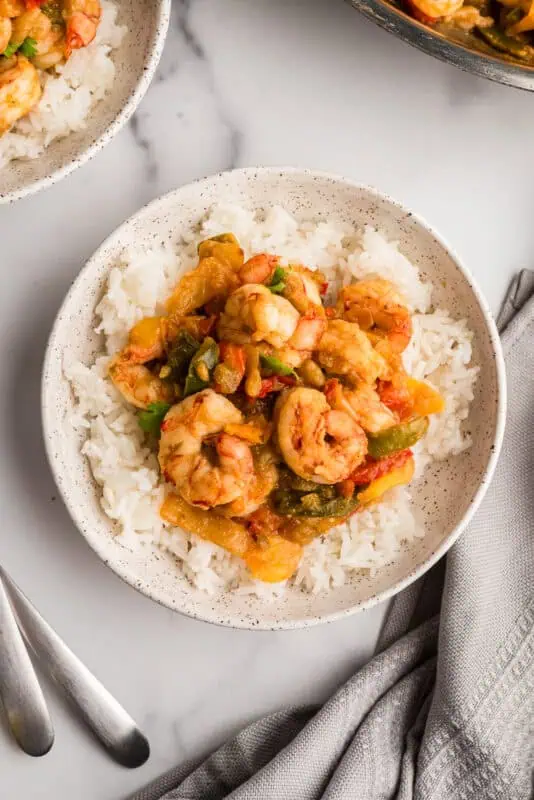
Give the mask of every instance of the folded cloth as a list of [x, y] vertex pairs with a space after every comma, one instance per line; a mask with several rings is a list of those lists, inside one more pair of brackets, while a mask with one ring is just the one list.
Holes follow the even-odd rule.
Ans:
[[336, 693], [320, 710], [276, 713], [247, 727], [194, 770], [189, 764], [174, 769], [134, 796], [134, 800], [362, 800], [527, 800], [534, 797], [534, 299], [534, 274], [526, 271], [514, 281], [499, 318], [507, 367], [510, 411], [503, 449], [492, 485], [472, 522], [443, 562], [396, 598], [381, 636], [377, 655]]

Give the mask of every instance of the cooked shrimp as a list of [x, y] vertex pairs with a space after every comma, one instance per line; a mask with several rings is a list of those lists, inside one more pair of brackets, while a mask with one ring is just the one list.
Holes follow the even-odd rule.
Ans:
[[9, 59], [8, 67], [0, 72], [0, 135], [6, 132], [19, 119], [29, 113], [40, 100], [42, 91], [37, 70], [24, 56], [18, 55], [13, 59]]
[[367, 437], [358, 423], [346, 412], [331, 409], [324, 394], [314, 389], [298, 387], [281, 396], [277, 402], [276, 412], [278, 445], [287, 464], [297, 475], [320, 484], [335, 484], [346, 479], [363, 460], [367, 452]]
[[324, 313], [320, 313], [319, 308], [310, 308], [299, 320], [294, 333], [288, 343], [288, 346], [298, 350], [311, 352], [316, 349], [321, 338], [327, 327], [327, 322]]
[[362, 381], [372, 384], [380, 377], [386, 377], [390, 371], [390, 367], [384, 358], [374, 350], [368, 338], [356, 323], [339, 320], [329, 320], [326, 330], [319, 343], [317, 357], [319, 362], [328, 372], [340, 375], [346, 375], [348, 380], [352, 382]]
[[296, 329], [288, 344], [289, 347], [297, 351], [302, 351], [300, 356], [292, 359], [292, 366], [300, 366], [311, 354], [316, 348], [322, 335], [326, 328], [326, 315], [322, 303], [318, 285], [318, 281], [323, 282], [323, 276], [319, 273], [315, 273], [301, 265], [293, 265], [286, 273], [283, 295], [299, 312], [301, 316]]
[[319, 317], [315, 317], [311, 314], [300, 318], [294, 333], [290, 340], [284, 347], [273, 350], [271, 354], [288, 366], [294, 368], [298, 368], [311, 358], [313, 351], [316, 350], [327, 325], [326, 319]]
[[338, 311], [344, 319], [350, 322], [357, 322], [361, 329], [387, 339], [388, 344], [393, 352], [400, 353], [408, 346], [412, 333], [412, 325], [410, 313], [398, 291], [391, 282], [380, 278], [359, 281], [342, 289], [338, 301]]
[[341, 386], [340, 382], [334, 379], [328, 382], [325, 388], [325, 395], [332, 408], [347, 412], [357, 421], [366, 432], [375, 433], [393, 426], [399, 422], [399, 417], [383, 403], [375, 389], [371, 385], [361, 382], [355, 390]]
[[155, 375], [144, 365], [149, 361], [160, 358], [164, 355], [167, 338], [169, 333], [168, 322], [164, 317], [148, 317], [139, 321], [130, 331], [128, 343], [124, 349], [113, 359], [108, 369], [109, 375], [114, 384], [126, 400], [139, 408], [147, 408], [150, 404], [158, 402], [172, 402], [174, 395], [172, 387]]
[[12, 40], [17, 43], [22, 43], [26, 38], [30, 38], [34, 40], [37, 54], [43, 54], [48, 52], [58, 41], [62, 35], [61, 30], [53, 26], [51, 21], [48, 16], [41, 11], [39, 7], [33, 7], [21, 14], [13, 21]]
[[270, 292], [268, 288], [260, 284], [246, 284], [232, 293], [228, 299], [221, 317], [218, 330], [219, 338], [242, 344], [265, 341], [275, 347], [280, 347], [290, 340], [297, 328], [300, 317], [298, 312], [288, 300]]
[[13, 18], [17, 17], [21, 14], [26, 10], [26, 6], [23, 0], [0, 0], [0, 16], [4, 17]]
[[4, 17], [0, 17], [0, 53], [3, 53], [8, 46], [11, 38], [12, 32], [12, 23], [10, 18]]
[[315, 273], [301, 265], [292, 265], [286, 272], [283, 296], [291, 302], [301, 314], [305, 314], [310, 308], [310, 306], [322, 309], [322, 304], [318, 284], [318, 278], [323, 284], [323, 277], [321, 273]]
[[[209, 388], [187, 398], [170, 409], [162, 424], [159, 454], [160, 467], [167, 481], [174, 483], [182, 497], [190, 504], [204, 509], [231, 503], [244, 495], [254, 475], [254, 464], [250, 446], [241, 439], [221, 432], [226, 424], [240, 424], [243, 419], [241, 412], [227, 399]], [[215, 443], [216, 464], [206, 455], [204, 446], [208, 437]]]
[[39, 0], [26, 0], [23, 9], [12, 9], [14, 18], [10, 22], [12, 28], [10, 42], [19, 45], [27, 39], [31, 39], [34, 50], [30, 58], [35, 67], [39, 69], [48, 69], [64, 60], [65, 54], [64, 27], [60, 9], [57, 9], [56, 22], [39, 8], [40, 4]]
[[115, 386], [127, 401], [138, 408], [145, 409], [153, 403], [162, 402], [171, 403], [174, 397], [173, 387], [151, 372], [146, 366], [132, 362], [120, 354], [111, 361], [108, 371], [110, 377]]
[[64, 16], [66, 24], [66, 42], [65, 53], [67, 58], [69, 58], [73, 50], [83, 48], [92, 42], [96, 35], [102, 12], [99, 0], [65, 0], [64, 5]]
[[243, 284], [263, 284], [267, 282], [274, 272], [279, 261], [279, 257], [266, 254], [259, 254], [254, 256], [244, 263], [239, 272], [239, 278]]
[[410, 7], [415, 17], [421, 21], [426, 22], [432, 22], [442, 17], [449, 16], [462, 7], [464, 0], [409, 0]]

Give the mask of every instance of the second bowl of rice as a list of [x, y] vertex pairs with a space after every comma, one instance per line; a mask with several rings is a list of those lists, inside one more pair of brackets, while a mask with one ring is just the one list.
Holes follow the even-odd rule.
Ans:
[[[423, 221], [377, 191], [328, 174], [300, 170], [265, 168], [238, 170], [202, 180], [156, 200], [121, 226], [101, 247], [78, 276], [61, 309], [50, 338], [43, 375], [42, 394], [45, 441], [53, 473], [73, 519], [94, 550], [121, 577], [157, 602], [196, 618], [233, 627], [273, 629], [298, 627], [336, 619], [391, 597], [422, 574], [446, 552], [460, 534], [482, 498], [496, 463], [504, 426], [505, 392], [504, 367], [496, 328], [479, 290], [453, 253]], [[230, 231], [236, 235], [247, 257], [266, 251], [322, 271], [333, 299], [343, 285], [375, 275], [393, 282], [402, 292], [413, 318], [413, 337], [402, 359], [410, 374], [431, 384], [445, 400], [445, 410], [431, 420], [426, 437], [414, 447], [415, 482], [392, 489], [380, 500], [305, 547], [302, 561], [292, 578], [275, 585], [253, 580], [239, 559], [214, 544], [169, 524], [159, 514], [166, 490], [155, 457], [139, 427], [135, 411], [118, 393], [106, 374], [111, 357], [124, 346], [130, 327], [144, 316], [157, 313], [183, 273], [195, 267], [198, 241]]]
[[100, 4], [101, 15], [95, 38], [89, 45], [74, 51], [66, 63], [41, 74], [42, 93], [40, 101], [31, 111], [0, 137], [0, 204], [12, 202], [53, 184], [87, 161], [109, 142], [134, 112], [148, 88], [160, 59], [170, 18], [171, 0], [103, 0]]

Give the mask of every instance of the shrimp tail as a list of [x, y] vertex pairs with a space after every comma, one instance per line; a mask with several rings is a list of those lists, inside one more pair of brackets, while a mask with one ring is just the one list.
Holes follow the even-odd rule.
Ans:
[[100, 14], [89, 14], [79, 11], [74, 11], [67, 21], [65, 53], [68, 59], [74, 50], [84, 48], [94, 40], [100, 19]]

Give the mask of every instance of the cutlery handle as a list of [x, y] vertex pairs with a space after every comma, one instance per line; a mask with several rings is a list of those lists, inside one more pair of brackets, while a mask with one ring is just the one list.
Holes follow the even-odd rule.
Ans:
[[142, 765], [149, 756], [149, 743], [138, 728], [135, 722], [89, 670], [67, 646], [8, 575], [0, 566], [0, 575], [3, 579], [25, 639], [38, 657], [42, 666], [77, 708], [85, 722], [114, 758], [124, 766], [133, 768]]
[[52, 747], [54, 740], [54, 731], [45, 700], [28, 653], [15, 619], [4, 585], [0, 578], [0, 694], [11, 731], [23, 751], [32, 756], [44, 756]]

